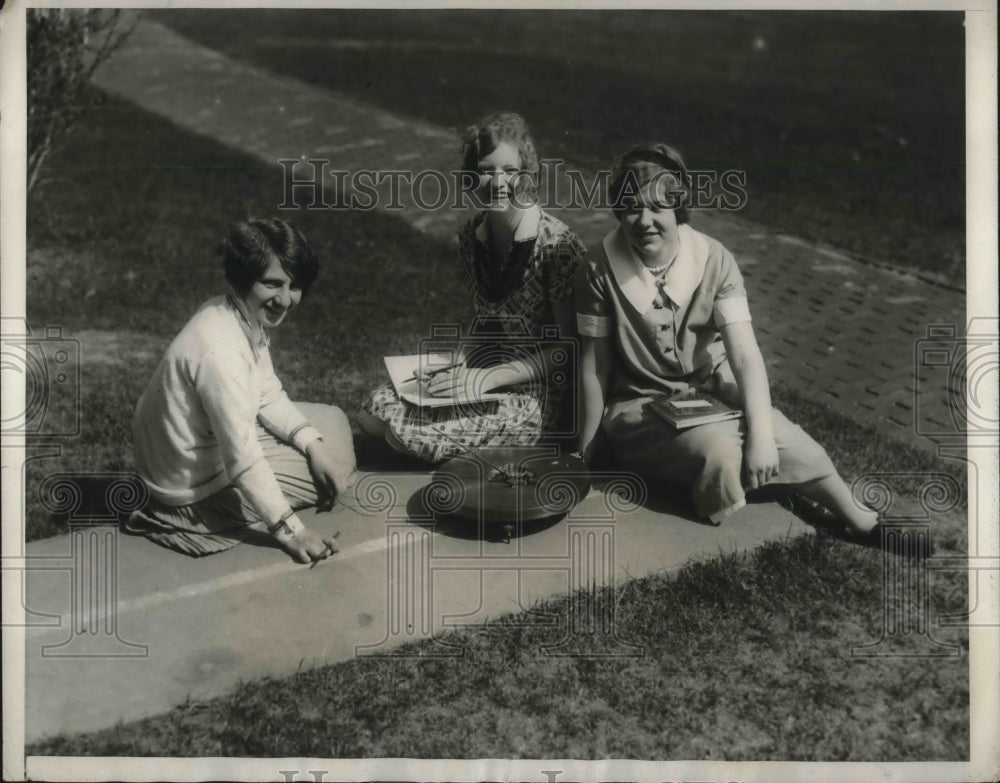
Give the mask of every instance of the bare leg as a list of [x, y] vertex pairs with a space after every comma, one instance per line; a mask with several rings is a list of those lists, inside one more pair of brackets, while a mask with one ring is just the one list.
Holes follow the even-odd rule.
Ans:
[[362, 409], [357, 412], [357, 420], [360, 428], [364, 434], [376, 440], [386, 440], [387, 430], [384, 422]]
[[864, 534], [874, 528], [878, 521], [878, 514], [873, 510], [860, 507], [855, 503], [850, 490], [840, 476], [836, 473], [825, 478], [795, 484], [794, 488], [806, 497], [820, 504], [843, 519], [855, 533]]
[[358, 411], [357, 418], [359, 426], [363, 433], [375, 440], [385, 442], [395, 450], [404, 454], [408, 454], [407, 450], [395, 435], [384, 422], [363, 409]]

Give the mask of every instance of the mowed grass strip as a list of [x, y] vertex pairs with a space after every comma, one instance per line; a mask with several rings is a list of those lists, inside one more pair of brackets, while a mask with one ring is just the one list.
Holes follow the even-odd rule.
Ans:
[[[664, 575], [627, 581], [615, 589], [548, 601], [525, 613], [446, 635], [455, 656], [437, 658], [443, 648], [431, 642], [405, 648], [414, 658], [359, 658], [280, 679], [244, 683], [224, 698], [188, 702], [160, 716], [92, 733], [46, 739], [27, 748], [31, 755], [470, 758], [475, 757], [882, 761], [960, 760], [968, 757], [967, 641], [963, 632], [934, 632], [961, 654], [951, 658], [907, 658], [928, 648], [916, 635], [894, 638], [882, 648], [896, 657], [852, 657], [851, 647], [877, 641], [882, 633], [882, 566], [880, 554], [821, 536], [809, 536], [786, 543], [768, 543], [751, 555], [727, 555], [685, 566], [675, 577]], [[626, 649], [600, 633], [574, 635], [564, 657], [547, 656], [543, 648], [564, 639], [571, 616], [594, 619], [609, 611], [606, 602], [613, 602], [617, 638], [644, 647], [639, 657], [597, 657]], [[933, 583], [929, 612], [955, 611], [964, 606], [962, 579], [955, 575]]]
[[965, 263], [964, 18], [961, 12], [586, 11], [341, 9], [317, 11], [159, 11], [150, 15], [185, 35], [242, 61], [457, 131], [486, 112], [510, 108], [526, 115], [543, 157], [566, 159], [588, 169], [605, 168], [633, 143], [666, 139], [680, 148], [693, 168], [746, 171], [748, 202], [738, 214], [786, 233], [821, 241], [871, 260], [913, 269], [964, 288]]
[[[965, 632], [933, 630], [962, 653], [950, 659], [853, 658], [850, 647], [879, 640], [885, 613], [881, 555], [822, 535], [767, 545], [751, 556], [726, 553], [686, 567], [675, 577], [661, 575], [619, 583], [614, 593], [581, 594], [446, 637], [463, 652], [459, 657], [435, 659], [436, 644], [413, 648], [416, 660], [358, 659], [281, 679], [248, 682], [223, 698], [190, 702], [155, 718], [91, 734], [50, 738], [28, 747], [36, 755], [539, 757], [887, 760], [963, 759], [968, 755], [968, 670]], [[31, 324], [62, 324], [69, 334], [83, 334], [83, 432], [57, 457], [28, 463], [28, 536], [38, 537], [54, 529], [32, 495], [40, 477], [53, 470], [129, 469], [128, 430], [132, 408], [163, 346], [199, 303], [222, 285], [212, 251], [222, 225], [233, 218], [273, 213], [282, 188], [279, 172], [110, 98], [80, 126], [49, 164], [49, 180], [29, 200], [28, 308]], [[370, 213], [303, 213], [293, 215], [324, 259], [324, 273], [313, 294], [275, 335], [277, 369], [294, 398], [336, 401], [352, 414], [365, 391], [381, 379], [381, 357], [386, 351], [409, 350], [434, 319], [463, 321], [469, 306], [451, 248], [431, 242], [396, 221]], [[962, 481], [962, 470], [886, 440], [777, 383], [776, 403], [820, 439], [848, 477], [876, 470], [910, 473], [895, 489], [904, 499], [918, 490], [926, 473], [944, 471]], [[576, 657], [546, 658], [540, 647], [563, 638], [570, 609], [586, 617], [615, 600], [618, 636], [645, 649], [641, 658], [594, 659], [616, 647], [601, 636], [573, 637]], [[935, 574], [929, 598], [931, 617], [966, 608], [966, 583], [961, 574]], [[938, 547], [964, 552], [962, 508], [933, 522]], [[923, 637], [890, 640], [900, 654], [922, 649]], [[75, 408], [64, 400], [54, 414], [71, 416]], [[538, 627], [548, 615], [558, 627]]]

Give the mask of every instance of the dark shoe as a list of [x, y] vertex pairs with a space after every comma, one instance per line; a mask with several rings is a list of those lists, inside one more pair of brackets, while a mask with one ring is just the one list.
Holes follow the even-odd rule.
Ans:
[[915, 556], [919, 554], [928, 557], [934, 555], [934, 546], [931, 537], [920, 537], [916, 546], [904, 547], [903, 542], [907, 540], [900, 537], [889, 537], [881, 515], [878, 522], [871, 530], [860, 534], [848, 531], [845, 535], [847, 541], [871, 548], [878, 549], [900, 556]]
[[806, 523], [826, 529], [833, 530], [840, 524], [840, 520], [822, 505], [793, 490], [790, 490], [779, 495], [776, 499], [779, 504]]

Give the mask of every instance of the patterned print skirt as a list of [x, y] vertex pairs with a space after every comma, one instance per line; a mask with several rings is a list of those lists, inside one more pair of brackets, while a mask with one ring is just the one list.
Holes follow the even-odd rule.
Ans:
[[387, 425], [393, 445], [427, 462], [439, 463], [466, 451], [499, 446], [531, 446], [537, 444], [545, 432], [550, 431], [558, 414], [555, 394], [549, 394], [543, 399], [512, 387], [508, 396], [501, 400], [463, 404], [451, 407], [421, 408], [399, 399], [390, 384], [375, 389], [364, 401], [363, 409]]

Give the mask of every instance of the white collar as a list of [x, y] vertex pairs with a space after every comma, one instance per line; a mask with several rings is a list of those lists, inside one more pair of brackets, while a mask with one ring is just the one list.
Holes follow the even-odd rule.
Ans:
[[[522, 217], [515, 230], [513, 241], [517, 242], [537, 236], [542, 214], [541, 209], [536, 203], [525, 209]], [[475, 237], [481, 242], [488, 245], [489, 239], [487, 213], [483, 212], [483, 218], [476, 228]]]
[[[616, 281], [627, 299], [639, 313], [644, 313], [651, 307], [657, 296], [656, 278], [638, 258], [620, 226], [605, 236], [603, 246]], [[688, 303], [703, 277], [708, 254], [708, 246], [704, 236], [687, 225], [678, 226], [678, 253], [672, 265], [667, 272], [663, 291], [678, 307], [684, 307]]]

